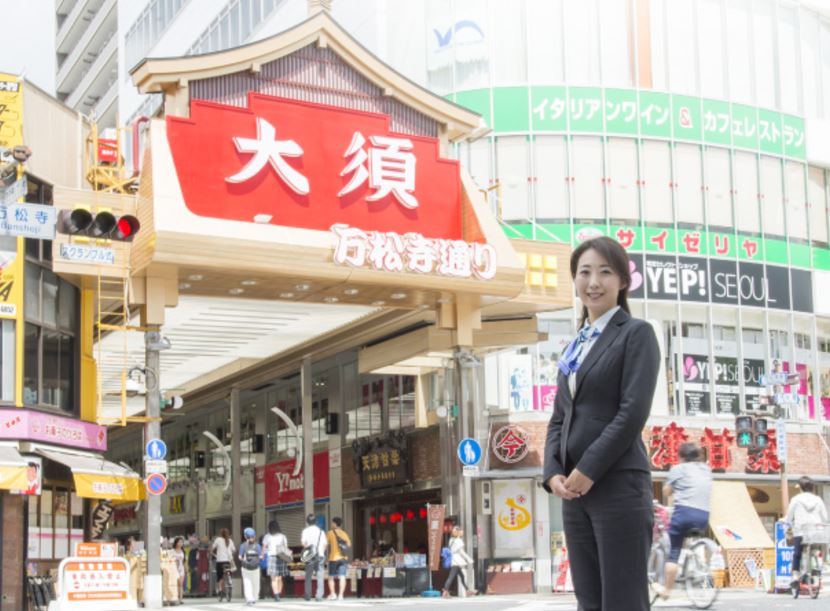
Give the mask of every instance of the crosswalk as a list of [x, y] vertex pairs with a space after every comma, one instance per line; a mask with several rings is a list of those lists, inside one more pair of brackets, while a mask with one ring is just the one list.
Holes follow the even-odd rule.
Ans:
[[236, 611], [240, 609], [252, 609], [256, 611], [326, 609], [365, 609], [381, 607], [410, 608], [423, 609], [427, 604], [431, 607], [448, 609], [460, 605], [473, 608], [508, 609], [518, 609], [522, 611], [576, 611], [576, 603], [571, 599], [558, 601], [534, 599], [524, 599], [517, 597], [486, 596], [482, 597], [454, 598], [450, 600], [438, 599], [411, 598], [391, 599], [347, 599], [343, 601], [332, 601], [324, 600], [318, 603], [313, 601], [308, 602], [296, 599], [285, 599], [278, 603], [271, 601], [259, 601], [254, 607], [246, 607], [243, 601], [235, 601], [228, 603], [188, 601], [187, 605], [178, 607], [179, 611]]

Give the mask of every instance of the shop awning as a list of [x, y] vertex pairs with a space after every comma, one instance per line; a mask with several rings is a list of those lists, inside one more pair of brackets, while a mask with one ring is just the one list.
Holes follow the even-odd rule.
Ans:
[[107, 460], [94, 454], [77, 452], [65, 452], [54, 449], [47, 449], [35, 446], [34, 451], [38, 454], [50, 460], [67, 466], [72, 472], [77, 495], [86, 498], [104, 499], [116, 501], [135, 501], [142, 500], [145, 496], [143, 481], [139, 475], [130, 469]]
[[720, 545], [726, 549], [757, 549], [774, 547], [772, 540], [756, 511], [745, 483], [740, 481], [714, 481], [711, 494], [710, 513], [710, 525]]
[[0, 445], [0, 489], [24, 491], [28, 488], [27, 467], [27, 463], [19, 453], [16, 447], [5, 445]]

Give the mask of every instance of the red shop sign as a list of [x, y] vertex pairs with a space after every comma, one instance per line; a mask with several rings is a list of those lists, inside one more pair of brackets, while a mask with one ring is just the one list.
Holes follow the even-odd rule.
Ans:
[[390, 132], [388, 116], [249, 93], [247, 109], [203, 101], [192, 101], [190, 118], [167, 117], [168, 138], [186, 207], [199, 216], [327, 231], [338, 222], [365, 230], [401, 233], [416, 232], [430, 238], [461, 239], [459, 162], [439, 157], [438, 139]]
[[[294, 458], [268, 464], [264, 466], [265, 506], [281, 505], [288, 503], [302, 502], [304, 498], [304, 467], [297, 476], [293, 475], [295, 463]], [[329, 460], [328, 451], [315, 453], [313, 460], [314, 470], [314, 498], [319, 499], [329, 497]]]

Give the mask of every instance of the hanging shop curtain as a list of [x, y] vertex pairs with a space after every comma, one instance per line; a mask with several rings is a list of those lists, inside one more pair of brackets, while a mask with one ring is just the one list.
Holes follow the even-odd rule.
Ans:
[[84, 498], [105, 499], [116, 501], [136, 501], [144, 499], [145, 495], [143, 482], [140, 476], [128, 468], [106, 460], [100, 456], [90, 453], [62, 452], [58, 450], [40, 448], [36, 448], [34, 452], [48, 459], [62, 464], [68, 467], [72, 472], [77, 495]]

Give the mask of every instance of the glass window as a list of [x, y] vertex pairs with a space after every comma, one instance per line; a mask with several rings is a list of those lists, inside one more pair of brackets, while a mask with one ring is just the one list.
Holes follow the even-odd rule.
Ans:
[[705, 150], [706, 168], [706, 174], [708, 223], [710, 227], [733, 228], [731, 193], [730, 158], [728, 149], [716, 147], [709, 147]]
[[789, 237], [804, 240], [808, 239], [807, 228], [807, 219], [805, 201], [805, 188], [804, 165], [797, 162], [788, 161], [785, 168], [786, 176], [786, 194], [787, 228]]
[[391, 383], [391, 391], [389, 401], [389, 429], [405, 429], [415, 426], [415, 376], [395, 376], [388, 379]]
[[[665, 0], [652, 0], [650, 4], [649, 24], [650, 28], [650, 53], [652, 76], [652, 85], [655, 90], [668, 90], [666, 70], [667, 70], [666, 55], [666, 17]], [[639, 59], [639, 70], [641, 74], [639, 78], [643, 80], [643, 60]], [[635, 2], [635, 12], [638, 6]]]
[[724, 31], [722, 4], [719, 0], [698, 0], [700, 30], [699, 28], [700, 43], [701, 95], [708, 97], [721, 99], [726, 97], [724, 82], [725, 78], [724, 69], [725, 64], [723, 60], [726, 55], [723, 48], [724, 36]]
[[534, 141], [534, 157], [535, 213], [537, 221], [541, 222], [550, 221], [567, 221], [569, 217], [568, 195], [566, 179], [567, 175], [567, 151], [565, 139], [559, 136], [535, 136]]
[[801, 45], [801, 63], [804, 109], [804, 114], [809, 117], [819, 116], [819, 89], [821, 75], [818, 67], [819, 55], [818, 41], [819, 37], [819, 22], [817, 14], [811, 11], [802, 10], [800, 13], [799, 30]]
[[528, 79], [531, 84], [551, 84], [564, 82], [563, 65], [562, 31], [562, 0], [527, 0], [527, 21]]
[[23, 383], [23, 394], [24, 404], [29, 405], [34, 405], [38, 403], [38, 384], [40, 376], [39, 359], [39, 328], [32, 324], [26, 322], [24, 336], [24, 360]]
[[569, 85], [600, 85], [598, 18], [596, 0], [564, 0], [564, 29], [566, 72], [566, 79]]
[[762, 215], [764, 234], [769, 235], [775, 235], [783, 237], [785, 233], [785, 223], [784, 214], [781, 160], [761, 155], [760, 169], [762, 204]]
[[506, 221], [514, 221], [527, 222], [531, 216], [529, 208], [528, 185], [528, 155], [527, 136], [501, 136], [496, 139], [498, 177], [500, 188], [500, 204], [501, 218]]
[[828, 241], [828, 234], [827, 203], [825, 199], [824, 169], [811, 166], [808, 169], [808, 205], [810, 224], [810, 232], [812, 241], [822, 245], [826, 245]]
[[16, 343], [15, 320], [0, 320], [0, 401], [7, 402], [13, 402], [15, 398], [16, 358]]
[[795, 9], [781, 4], [778, 10], [779, 75], [781, 111], [791, 113], [801, 113], [799, 101], [798, 78], [799, 72], [797, 30], [797, 14]]
[[523, 83], [527, 80], [527, 51], [523, 12], [520, 4], [515, 3], [491, 2], [495, 27], [491, 28], [494, 39], [493, 69], [496, 85], [505, 85]]
[[629, 13], [630, 2], [604, 2], [599, 12], [600, 24], [600, 39], [602, 59], [602, 76], [603, 84], [607, 86], [632, 87], [634, 83], [634, 77], [632, 68], [633, 54], [630, 46], [628, 25], [631, 21]]
[[754, 46], [756, 104], [761, 107], [776, 108], [775, 88], [776, 84], [774, 48], [775, 35], [773, 17], [773, 10], [771, 0], [753, 0], [753, 18], [754, 30], [753, 34]]
[[671, 167], [670, 146], [667, 142], [653, 141], [642, 141], [642, 161], [641, 165], [644, 220], [648, 223], [655, 223], [668, 224], [673, 223], [672, 194], [669, 186], [671, 182]]
[[576, 219], [595, 222], [605, 222], [606, 217], [604, 204], [602, 142], [600, 138], [575, 136], [571, 140], [572, 170], [572, 191], [573, 211], [572, 216]]
[[469, 173], [480, 189], [485, 189], [492, 184], [491, 159], [491, 138], [486, 137], [478, 140], [470, 144], [469, 151]]
[[57, 310], [58, 278], [54, 273], [48, 270], [43, 270], [42, 281], [42, 323], [53, 327], [57, 326]]
[[634, 139], [626, 138], [609, 138], [607, 142], [608, 171], [609, 218], [613, 220], [637, 221], [640, 217], [639, 210], [638, 185], [639, 180], [638, 173], [637, 143]]
[[676, 203], [677, 217], [678, 222], [694, 225], [700, 225], [704, 223], [703, 203], [702, 193], [701, 150], [698, 145], [686, 144], [676, 144], [674, 150], [675, 159], [674, 168], [676, 178], [674, 182]]
[[40, 295], [40, 287], [41, 269], [39, 266], [31, 264], [27, 262], [25, 266], [25, 315], [26, 319], [35, 322], [40, 322], [41, 318]]
[[736, 151], [733, 160], [734, 192], [736, 211], [736, 225], [739, 231], [751, 233], [760, 233], [761, 229], [760, 216], [760, 209], [758, 199], [757, 156], [751, 153]]
[[729, 70], [728, 75], [729, 99], [739, 102], [751, 104], [753, 100], [751, 78], [752, 72], [750, 34], [751, 23], [750, 18], [751, 0], [727, 0], [726, 10], [727, 28], [728, 33], [727, 40], [728, 51], [727, 56]]
[[822, 98], [823, 102], [819, 109], [822, 117], [827, 118], [830, 116], [830, 112], [827, 107], [830, 105], [830, 21], [824, 20], [820, 20], [820, 40], [821, 56], [820, 60], [821, 66]]
[[[668, 47], [670, 90], [677, 93], [697, 94], [696, 76], [697, 70], [695, 58], [696, 46], [694, 27], [695, 22], [694, 7], [694, 2], [680, 2], [672, 1], [665, 4], [666, 14]], [[723, 61], [720, 56], [717, 61]]]

